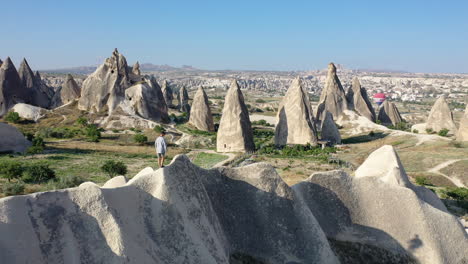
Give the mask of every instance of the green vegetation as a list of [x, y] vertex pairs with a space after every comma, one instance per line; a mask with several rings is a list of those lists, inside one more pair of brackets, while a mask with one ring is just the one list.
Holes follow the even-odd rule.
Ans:
[[93, 142], [99, 142], [99, 140], [101, 137], [101, 132], [95, 124], [91, 124], [87, 126], [85, 130], [85, 134], [86, 136], [88, 141]]
[[396, 125], [392, 125], [388, 126], [388, 128], [396, 130], [398, 130], [410, 132], [411, 130], [411, 124], [408, 123], [403, 121], [404, 122], [397, 123]]
[[448, 134], [449, 130], [445, 128], [444, 128], [442, 129], [438, 132], [439, 137], [440, 136], [446, 137]]
[[2, 192], [6, 195], [18, 195], [23, 193], [25, 188], [25, 187], [24, 183], [20, 182], [7, 182], [9, 183], [5, 183], [2, 187]]
[[161, 134], [163, 132], [165, 132], [165, 128], [164, 127], [160, 125], [156, 125], [153, 129], [156, 133]]
[[55, 179], [56, 175], [55, 176], [55, 171], [50, 168], [48, 164], [42, 163], [36, 163], [38, 164], [34, 164], [27, 166], [23, 173], [23, 177], [22, 178], [24, 182], [29, 183], [41, 183], [49, 181], [47, 180]]
[[11, 111], [9, 112], [8, 112], [4, 119], [6, 119], [4, 120], [10, 123], [19, 123], [20, 119], [21, 119], [18, 113], [16, 112]]
[[74, 187], [79, 185], [85, 181], [84, 179], [79, 176], [75, 175], [66, 175], [68, 176], [64, 176], [58, 177], [56, 182], [54, 183], [53, 188], [56, 189], [62, 189]]
[[273, 130], [265, 129], [254, 128], [253, 131], [255, 147], [258, 150], [267, 145], [271, 144], [273, 140], [274, 134]]
[[84, 117], [79, 117], [76, 121], [77, 124], [83, 127], [86, 127], [88, 124], [88, 119]]
[[119, 161], [108, 160], [102, 165], [101, 170], [104, 172], [111, 178], [118, 175], [125, 175], [127, 172], [127, 168], [125, 164], [123, 162]]
[[426, 133], [429, 134], [434, 134], [436, 133], [432, 130], [434, 129], [428, 128], [426, 128]]
[[413, 131], [412, 132], [416, 134], [420, 133], [419, 132], [417, 129], [413, 129]]
[[252, 123], [251, 121], [252, 125], [265, 126], [271, 127], [275, 126], [269, 123], [266, 120], [262, 119], [257, 121], [252, 121]]
[[259, 103], [266, 103], [266, 101], [262, 99], [258, 99], [254, 102]]
[[0, 162], [0, 175], [1, 177], [6, 179], [10, 182], [13, 179], [17, 179], [21, 177], [24, 170], [23, 164], [21, 162], [9, 160], [5, 160]]
[[446, 196], [451, 198], [455, 200], [464, 201], [468, 201], [468, 188], [460, 187], [457, 187], [453, 188], [448, 188], [443, 192]]
[[146, 144], [148, 141], [148, 137], [143, 134], [135, 134], [134, 137], [134, 141], [139, 144], [142, 145]]
[[198, 166], [206, 169], [211, 168], [216, 164], [228, 158], [226, 155], [223, 155], [214, 153], [210, 153], [200, 152], [195, 157], [192, 162]]
[[304, 145], [297, 145], [285, 146], [282, 148], [277, 147], [271, 144], [262, 147], [258, 150], [257, 154], [264, 154], [272, 156], [284, 158], [289, 157], [311, 157], [318, 160], [323, 161], [328, 161], [329, 154], [336, 153], [336, 147], [327, 147], [323, 149], [318, 146], [311, 146], [310, 144]]
[[418, 176], [415, 178], [415, 182], [419, 185], [423, 186], [425, 185], [430, 186], [434, 186], [431, 183], [426, 177], [422, 176]]

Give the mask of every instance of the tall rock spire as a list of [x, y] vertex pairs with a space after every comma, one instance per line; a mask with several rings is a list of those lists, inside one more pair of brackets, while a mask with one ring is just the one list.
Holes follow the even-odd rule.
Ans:
[[207, 131], [214, 131], [214, 124], [211, 110], [208, 101], [208, 97], [203, 88], [200, 86], [195, 94], [191, 108], [189, 123], [190, 123], [200, 130]]
[[42, 90], [41, 79], [38, 80], [31, 69], [26, 59], [24, 58], [20, 66], [18, 73], [23, 87], [27, 89], [31, 97], [31, 101], [30, 104], [36, 106], [40, 107], [45, 108], [49, 107], [50, 103], [50, 99], [47, 92]]
[[403, 122], [403, 119], [400, 114], [398, 109], [394, 103], [393, 102], [385, 101], [381, 107], [379, 111], [378, 118], [383, 124], [389, 124], [396, 125], [399, 123]]
[[137, 75], [141, 75], [140, 66], [140, 65], [138, 61], [133, 65], [132, 72], [133, 74]]
[[164, 80], [161, 88], [165, 101], [168, 107], [173, 107], [173, 98], [174, 100], [173, 92], [169, 85], [168, 84], [167, 80]]
[[338, 77], [336, 73], [336, 66], [331, 62], [328, 66], [328, 72], [326, 81], [321, 95], [316, 117], [319, 119], [323, 116], [323, 111], [329, 111], [336, 120], [342, 115], [343, 111], [347, 109], [347, 102], [345, 92]]
[[351, 88], [350, 87], [346, 96], [348, 101], [349, 108], [354, 110], [360, 115], [365, 117], [374, 122], [376, 119], [376, 115], [371, 103], [368, 97], [367, 91], [361, 85], [358, 78], [354, 76]]
[[467, 104], [464, 115], [460, 121], [459, 128], [456, 136], [456, 140], [461, 141], [468, 141], [468, 104]]
[[0, 68], [0, 116], [6, 114], [10, 108], [14, 106], [17, 103], [24, 103], [31, 104], [31, 97], [29, 92], [22, 84], [21, 80], [17, 71], [13, 63], [9, 57], [3, 62]]
[[296, 78], [292, 83], [282, 101], [277, 114], [277, 122], [275, 130], [275, 145], [282, 146], [289, 144], [308, 144], [317, 145], [317, 136], [314, 124], [313, 116], [308, 96], [304, 90], [300, 79]]
[[81, 89], [74, 79], [72, 75], [68, 74], [66, 79], [61, 88], [56, 93], [53, 99], [53, 107], [57, 107], [68, 103], [74, 100], [79, 98], [81, 94]]
[[182, 112], [186, 113], [190, 113], [190, 107], [189, 102], [188, 104], [189, 98], [188, 93], [185, 87], [183, 86], [184, 87], [180, 88], [178, 95], [179, 106], [179, 110]]
[[253, 135], [248, 110], [244, 102], [244, 98], [236, 80], [233, 80], [225, 98], [224, 106], [217, 135], [217, 152], [250, 152], [255, 150], [255, 147], [253, 139]]
[[453, 115], [448, 104], [444, 95], [443, 95], [437, 99], [432, 108], [426, 122], [426, 129], [431, 129], [436, 132], [437, 132], [443, 129], [448, 129], [451, 134], [455, 134], [457, 130], [456, 126], [453, 119]]

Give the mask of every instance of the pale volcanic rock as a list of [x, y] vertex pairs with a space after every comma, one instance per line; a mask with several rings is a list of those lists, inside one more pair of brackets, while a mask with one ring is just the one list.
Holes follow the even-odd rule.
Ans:
[[323, 112], [328, 111], [332, 114], [335, 119], [339, 118], [343, 112], [343, 111], [348, 109], [346, 95], [344, 90], [338, 77], [336, 73], [336, 66], [331, 62], [328, 66], [328, 71], [326, 80], [325, 85], [322, 92], [317, 110], [317, 119], [319, 119], [323, 116]]
[[164, 80], [161, 89], [164, 96], [165, 101], [168, 107], [174, 107], [173, 100], [174, 99], [173, 92], [171, 88], [168, 84], [167, 80]]
[[399, 123], [403, 122], [403, 119], [400, 114], [398, 109], [394, 103], [386, 100], [380, 108], [378, 116], [378, 120], [380, 120], [383, 124], [387, 124], [396, 125]]
[[453, 115], [448, 104], [444, 95], [443, 95], [437, 99], [432, 108], [427, 119], [426, 124], [426, 129], [431, 129], [436, 132], [437, 132], [443, 129], [448, 129], [450, 134], [455, 134], [457, 130], [455, 123], [453, 119]]
[[349, 104], [349, 108], [355, 110], [356, 112], [374, 122], [376, 121], [376, 115], [374, 109], [368, 97], [366, 89], [362, 87], [357, 77], [353, 78], [352, 86], [350, 87], [346, 96]]
[[56, 107], [66, 104], [79, 98], [80, 98], [81, 93], [81, 89], [74, 79], [72, 75], [68, 74], [66, 79], [62, 86], [56, 93], [52, 101], [53, 106]]
[[43, 108], [27, 104], [22, 103], [18, 103], [11, 108], [11, 111], [17, 112], [21, 118], [28, 120], [33, 120], [31, 121], [37, 122], [40, 118], [44, 117], [48, 110], [47, 110]]
[[468, 105], [467, 105], [463, 116], [460, 121], [459, 128], [456, 136], [456, 140], [461, 141], [468, 141]]
[[108, 188], [108, 189], [112, 188], [116, 188], [124, 186], [127, 182], [127, 178], [124, 176], [120, 175], [112, 178], [105, 183], [102, 187], [103, 188]]
[[138, 61], [133, 65], [132, 72], [133, 74], [139, 76], [141, 75], [140, 65]]
[[0, 117], [7, 113], [9, 109], [18, 103], [31, 103], [31, 97], [29, 92], [22, 84], [21, 80], [17, 71], [13, 63], [9, 57], [3, 62], [0, 68]]
[[317, 134], [314, 125], [313, 116], [308, 96], [302, 86], [301, 80], [297, 77], [292, 83], [282, 101], [278, 110], [276, 127], [275, 130], [275, 145], [282, 146], [289, 144], [300, 144], [304, 145], [306, 144], [317, 145]]
[[415, 263], [414, 259], [420, 263], [436, 264], [451, 263], [463, 263], [467, 261], [468, 251], [468, 237], [456, 217], [449, 213], [444, 205], [434, 193], [424, 187], [414, 186], [409, 180], [393, 147], [388, 145], [382, 147], [371, 154], [367, 160], [360, 166], [353, 177], [342, 171], [336, 171], [316, 173], [306, 180], [293, 186], [296, 193], [301, 194], [304, 200], [316, 217], [328, 237], [337, 240], [377, 247], [407, 258], [399, 261], [394, 260], [383, 261], [385, 251], [377, 254], [370, 263]]
[[243, 95], [238, 85], [236, 80], [233, 80], [225, 98], [224, 106], [217, 135], [217, 152], [251, 152], [255, 150], [255, 145], [253, 139], [253, 133], [249, 116], [248, 110], [245, 104]]
[[110, 115], [125, 97], [125, 89], [129, 87], [130, 83], [127, 63], [125, 57], [115, 49], [111, 57], [107, 58], [103, 64], [97, 68], [95, 72], [88, 76], [83, 83], [81, 92], [81, 96], [78, 103], [78, 107], [80, 110], [84, 110], [92, 112], [99, 112], [107, 110]]
[[169, 122], [168, 109], [166, 104], [160, 87], [157, 83], [154, 78], [152, 78], [143, 83], [137, 84], [125, 90], [125, 104], [130, 106], [130, 113], [135, 114], [146, 119], [152, 120], [158, 122]]
[[[8, 152], [17, 153], [23, 153], [32, 145], [16, 127], [4, 123], [0, 123], [0, 153], [10, 153]], [[0, 250], [0, 260], [2, 260], [1, 253], [2, 250]], [[0, 215], [0, 226], [1, 224], [1, 217]]]
[[331, 113], [327, 111], [325, 112], [324, 113], [324, 117], [322, 117], [321, 128], [321, 139], [327, 141], [331, 144], [333, 145], [337, 144], [341, 144], [341, 136], [339, 131], [333, 119], [333, 117]]
[[195, 126], [197, 129], [205, 131], [214, 131], [214, 124], [211, 110], [208, 101], [208, 97], [205, 92], [203, 88], [200, 86], [197, 91], [194, 97], [191, 108], [190, 115], [189, 123]]
[[41, 79], [37, 79], [30, 67], [26, 59], [23, 60], [18, 71], [22, 86], [27, 90], [31, 97], [30, 104], [36, 106], [40, 107], [45, 108], [49, 107], [50, 103], [50, 99], [47, 93], [44, 91], [42, 89]]
[[178, 96], [179, 106], [179, 110], [182, 112], [186, 113], [190, 113], [190, 108], [191, 108], [188, 102], [189, 100], [188, 92], [186, 88], [184, 87], [182, 87], [179, 91]]

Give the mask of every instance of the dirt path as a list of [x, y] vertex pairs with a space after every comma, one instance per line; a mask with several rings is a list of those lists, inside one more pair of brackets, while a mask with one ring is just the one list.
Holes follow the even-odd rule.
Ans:
[[454, 160], [449, 160], [438, 165], [432, 168], [427, 171], [428, 172], [440, 175], [451, 181], [452, 183], [458, 187], [466, 187], [459, 179], [454, 177], [450, 177], [447, 175], [440, 172], [440, 170], [441, 170], [446, 167], [451, 165], [452, 164], [462, 160], [468, 160], [466, 159], [452, 159]]

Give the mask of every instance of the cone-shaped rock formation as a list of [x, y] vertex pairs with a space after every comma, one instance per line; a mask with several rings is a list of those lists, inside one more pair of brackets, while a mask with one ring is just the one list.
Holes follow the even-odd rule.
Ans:
[[378, 118], [382, 123], [383, 124], [387, 124], [396, 125], [399, 123], [403, 122], [403, 119], [400, 114], [399, 111], [396, 106], [393, 102], [385, 101], [381, 107], [379, 111]]
[[325, 112], [324, 113], [324, 117], [322, 117], [321, 128], [321, 139], [324, 140], [328, 141], [331, 145], [340, 144], [341, 144], [341, 136], [339, 131], [333, 119], [333, 117], [331, 113], [327, 111]]
[[328, 72], [326, 81], [323, 90], [321, 94], [320, 100], [317, 111], [317, 119], [323, 118], [323, 112], [328, 111], [332, 114], [335, 119], [339, 118], [344, 110], [347, 110], [347, 101], [345, 92], [338, 77], [336, 73], [336, 66], [331, 62], [328, 66]]
[[456, 126], [453, 119], [453, 115], [447, 102], [445, 96], [440, 96], [436, 101], [431, 110], [426, 123], [426, 129], [431, 129], [436, 132], [437, 132], [443, 129], [448, 129], [451, 134], [455, 134], [457, 130]]
[[233, 80], [225, 98], [224, 106], [217, 135], [217, 152], [250, 152], [255, 150], [255, 147], [253, 139], [253, 133], [249, 116], [248, 110], [245, 104], [243, 95], [236, 80]]
[[284, 97], [280, 105], [277, 116], [277, 122], [275, 130], [275, 145], [279, 146], [283, 146], [287, 144], [306, 144], [317, 145], [317, 135], [315, 130], [313, 116], [308, 96], [302, 87], [301, 80], [297, 77], [292, 83]]
[[457, 133], [456, 138], [458, 141], [468, 141], [468, 105], [467, 105], [463, 116], [460, 121], [459, 128]]
[[376, 121], [376, 115], [373, 107], [368, 97], [366, 89], [362, 87], [357, 77], [354, 77], [351, 88], [350, 87], [346, 96], [348, 101], [348, 105], [350, 109], [355, 110], [359, 114], [365, 117], [374, 122]]
[[173, 92], [169, 85], [168, 84], [167, 80], [164, 80], [162, 86], [162, 90], [164, 97], [166, 103], [168, 107], [173, 107], [173, 98], [174, 100]]
[[190, 123], [200, 130], [207, 131], [214, 131], [214, 124], [211, 110], [208, 102], [208, 98], [203, 88], [200, 86], [195, 94], [191, 108], [189, 123]]
[[31, 104], [31, 99], [30, 92], [23, 86], [21, 80], [17, 71], [13, 63], [9, 57], [3, 62], [0, 68], [0, 117], [7, 113], [9, 109], [18, 103], [26, 103]]
[[140, 74], [141, 76], [140, 66], [138, 61], [133, 65], [132, 72], [132, 73], [139, 76]]
[[81, 97], [78, 104], [78, 109], [85, 110], [92, 112], [99, 112], [107, 109], [110, 114], [115, 109], [124, 98], [126, 88], [130, 86], [127, 63], [125, 57], [115, 49], [111, 57], [107, 58], [103, 64], [97, 68], [95, 72], [86, 78], [82, 86]]
[[38, 80], [31, 69], [26, 59], [22, 60], [18, 73], [23, 87], [26, 88], [31, 97], [30, 104], [36, 106], [42, 107], [43, 108], [47, 108], [50, 104], [50, 99], [45, 91], [42, 90], [41, 79]]
[[56, 93], [53, 99], [53, 106], [56, 107], [66, 104], [74, 100], [79, 98], [81, 94], [81, 90], [71, 74], [68, 74], [66, 79], [62, 86]]
[[158, 122], [169, 122], [168, 109], [163, 96], [161, 89], [154, 77], [144, 83], [137, 84], [125, 90], [125, 95], [126, 103], [130, 105], [133, 112], [138, 115], [146, 119], [149, 119]]
[[179, 111], [190, 114], [190, 106], [188, 102], [189, 100], [188, 92], [186, 88], [185, 87], [181, 87], [178, 94], [179, 107]]

